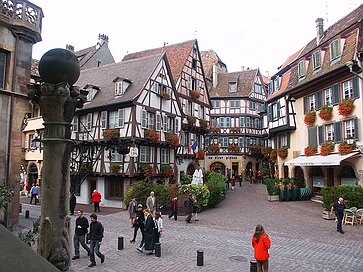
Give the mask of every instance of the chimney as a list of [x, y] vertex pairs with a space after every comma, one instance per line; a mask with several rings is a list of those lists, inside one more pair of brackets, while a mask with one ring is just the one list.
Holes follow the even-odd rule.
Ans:
[[320, 18], [319, 18], [315, 20], [316, 24], [316, 28], [317, 34], [316, 40], [317, 38], [317, 43], [318, 45], [321, 40], [323, 36], [324, 32], [324, 19]]
[[241, 71], [244, 71], [245, 70], [245, 66], [241, 66]]
[[69, 44], [66, 45], [66, 50], [68, 50], [74, 52], [74, 46]]
[[213, 64], [213, 71], [212, 76], [213, 84], [213, 88], [215, 88], [217, 86], [218, 82], [218, 73], [217, 69], [216, 64]]
[[104, 43], [108, 43], [109, 39], [107, 35], [101, 34], [99, 34], [98, 37], [97, 48], [98, 48], [104, 44]]

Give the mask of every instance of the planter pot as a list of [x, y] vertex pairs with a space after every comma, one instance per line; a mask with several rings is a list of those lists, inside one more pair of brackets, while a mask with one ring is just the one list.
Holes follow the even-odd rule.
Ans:
[[268, 201], [272, 202], [277, 201], [279, 201], [279, 195], [268, 195]]
[[330, 220], [334, 220], [336, 217], [334, 213], [333, 213], [331, 216], [330, 211], [327, 211], [325, 209], [322, 213], [323, 219]]

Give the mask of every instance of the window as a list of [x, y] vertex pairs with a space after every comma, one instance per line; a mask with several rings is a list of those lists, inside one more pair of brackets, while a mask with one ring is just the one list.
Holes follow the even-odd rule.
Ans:
[[256, 110], [256, 102], [250, 101], [249, 106], [250, 104], [250, 110]]
[[347, 81], [343, 82], [343, 88], [344, 98], [346, 99], [353, 98], [353, 89], [352, 80]]
[[6, 66], [7, 68], [7, 54], [5, 52], [1, 52], [0, 50], [0, 89], [4, 89], [5, 88]]
[[336, 39], [338, 40], [334, 40], [330, 45], [330, 49], [331, 61], [333, 61], [339, 58], [340, 58], [341, 54], [341, 52], [340, 39]]
[[303, 60], [299, 62], [298, 67], [298, 72], [299, 78], [302, 78], [306, 76], [306, 65], [305, 60]]
[[151, 161], [150, 162], [151, 154], [151, 150], [149, 146], [140, 146], [140, 156], [139, 154], [140, 162], [143, 163], [150, 163]]
[[220, 108], [220, 100], [212, 100], [212, 104], [213, 108]]
[[195, 69], [197, 68], [197, 61], [194, 57], [192, 60], [192, 68]]
[[175, 118], [175, 133], [179, 133], [179, 119], [177, 118]]
[[261, 120], [259, 118], [255, 118], [255, 128], [260, 129], [261, 127]]
[[230, 108], [232, 109], [236, 109], [240, 108], [240, 101], [238, 100], [231, 100], [230, 103]]
[[309, 95], [309, 109], [310, 111], [315, 110], [315, 95], [311, 95], [310, 97]]
[[90, 131], [92, 128], [92, 113], [88, 113], [90, 114], [87, 114], [86, 125], [87, 130]]
[[158, 94], [161, 94], [161, 84], [156, 82], [154, 84], [154, 92]]
[[104, 129], [107, 127], [107, 111], [102, 111], [101, 114], [101, 128]]
[[168, 132], [168, 116], [164, 115], [163, 122], [163, 130], [164, 132]]
[[115, 93], [116, 95], [120, 95], [124, 94], [124, 82], [122, 81], [118, 81], [120, 82], [115, 82]]
[[72, 131], [74, 132], [78, 132], [78, 127], [79, 129], [78, 122], [78, 117], [76, 116], [75, 115], [72, 121]]
[[109, 112], [109, 128], [119, 128], [124, 126], [124, 109], [120, 109], [117, 111], [113, 111]]
[[347, 139], [348, 138], [353, 138], [354, 140], [355, 136], [355, 127], [354, 120], [348, 120], [350, 121], [345, 121], [344, 124], [344, 128], [345, 132], [344, 130], [345, 135], [343, 136]]
[[280, 136], [280, 147], [287, 146], [288, 146], [288, 135], [286, 134], [284, 134]]
[[220, 127], [223, 127], [221, 128], [225, 127], [225, 117], [220, 117], [219, 120]]
[[165, 148], [161, 148], [161, 163], [164, 164], [169, 164], [170, 162], [169, 153], [170, 155], [170, 150]]
[[250, 117], [246, 117], [246, 127], [249, 127], [247, 128], [251, 127], [251, 124], [250, 120], [251, 118]]
[[114, 150], [111, 153], [110, 162], [122, 162], [123, 160], [123, 155]]
[[327, 125], [326, 128], [326, 140], [329, 141], [334, 141], [334, 127], [332, 123], [331, 125]]
[[119, 177], [107, 177], [106, 180], [105, 196], [106, 198], [121, 199], [123, 198], [123, 184], [122, 179], [121, 181]]
[[331, 88], [324, 90], [325, 101], [325, 105], [327, 106], [331, 106], [332, 104], [332, 92]]
[[161, 115], [158, 111], [156, 114], [156, 130], [159, 131], [161, 130]]
[[229, 92], [236, 92], [237, 88], [237, 83], [235, 82], [229, 82]]
[[321, 52], [319, 51], [315, 51], [313, 54], [313, 69], [315, 70], [320, 68], [321, 66]]
[[247, 137], [246, 140], [246, 147], [250, 147], [252, 144], [252, 139], [249, 137]]
[[240, 127], [245, 127], [245, 118], [244, 117], [240, 117], [239, 119]]
[[274, 81], [274, 86], [271, 86], [272, 90], [272, 94], [274, 91], [274, 87], [276, 91], [280, 89], [280, 85], [281, 77], [279, 76], [275, 78]]
[[228, 137], [221, 137], [220, 139], [221, 143], [220, 141], [221, 147], [227, 147], [228, 145]]
[[153, 130], [154, 128], [155, 114], [153, 113], [148, 112], [147, 118], [148, 122], [148, 129], [149, 129]]
[[244, 147], [244, 137], [239, 137], [238, 140], [238, 144], [240, 147]]
[[258, 84], [255, 83], [254, 86], [255, 93], [262, 94], [262, 86]]
[[195, 78], [193, 77], [189, 77], [189, 89], [193, 90], [197, 90], [197, 82]]
[[230, 117], [226, 117], [226, 127], [229, 128], [231, 127], [231, 118]]
[[272, 120], [274, 120], [278, 119], [278, 112], [277, 105], [276, 103], [272, 105]]

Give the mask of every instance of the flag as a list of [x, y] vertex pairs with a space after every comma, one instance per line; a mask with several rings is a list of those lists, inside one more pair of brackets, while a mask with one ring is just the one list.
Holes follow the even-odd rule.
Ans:
[[196, 155], [196, 158], [198, 158], [198, 142], [196, 139], [192, 146], [193, 151]]

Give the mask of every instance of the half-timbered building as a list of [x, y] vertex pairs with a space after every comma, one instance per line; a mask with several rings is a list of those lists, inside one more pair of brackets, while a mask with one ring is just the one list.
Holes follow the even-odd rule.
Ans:
[[267, 94], [264, 81], [259, 69], [248, 69], [243, 71], [228, 73], [216, 73], [212, 76], [219, 78], [213, 78], [214, 85], [210, 91], [213, 108], [210, 115], [210, 132], [206, 141], [207, 151], [206, 163], [208, 171], [214, 171], [224, 173], [225, 175], [227, 168], [231, 169], [231, 176], [242, 176], [246, 169], [251, 169], [256, 173], [260, 168], [260, 162], [254, 154], [258, 150], [253, 150], [253, 146], [262, 146], [267, 138], [267, 133], [262, 121], [260, 114], [261, 108], [263, 108]]
[[124, 207], [123, 197], [126, 187], [134, 181], [146, 178], [152, 179], [161, 178], [172, 179], [176, 163], [176, 148], [179, 144], [177, 135], [181, 128], [181, 108], [176, 93], [174, 83], [166, 54], [162, 53], [155, 55], [129, 60], [92, 69], [82, 70], [76, 85], [88, 91], [87, 101], [82, 109], [77, 111], [73, 123], [72, 137], [79, 148], [75, 149], [73, 156], [75, 160], [74, 171], [85, 172], [77, 190], [79, 195], [78, 202], [87, 204], [93, 190], [97, 189], [103, 196], [102, 204], [107, 206]]
[[[363, 184], [362, 131], [362, 61], [363, 57], [362, 44], [362, 32], [363, 4], [324, 31], [323, 19], [319, 18], [316, 21], [316, 37], [294, 55], [286, 66], [273, 77], [271, 93], [277, 90], [280, 83], [283, 90], [270, 94], [268, 104], [270, 116], [274, 121], [270, 126], [271, 138], [277, 137], [277, 141], [283, 145], [288, 144], [288, 157], [279, 160], [278, 167], [280, 177], [303, 177], [309, 186], [316, 192], [323, 186], [346, 184]], [[280, 100], [288, 101], [284, 111], [282, 105], [273, 107]], [[285, 141], [285, 134], [290, 136], [290, 140]], [[285, 123], [280, 119], [285, 119]], [[295, 123], [290, 122], [295, 119]]]
[[211, 107], [211, 103], [206, 85], [205, 77], [198, 45], [197, 40], [192, 40], [180, 43], [130, 54], [126, 55], [123, 60], [128, 60], [135, 59], [163, 52], [167, 54], [170, 65], [172, 76], [175, 83], [178, 98], [182, 107], [183, 119], [181, 124], [180, 141], [181, 146], [178, 148], [177, 159], [179, 176], [185, 174], [193, 174], [194, 170], [199, 166], [204, 167], [204, 138], [207, 131], [209, 119], [209, 112]]

